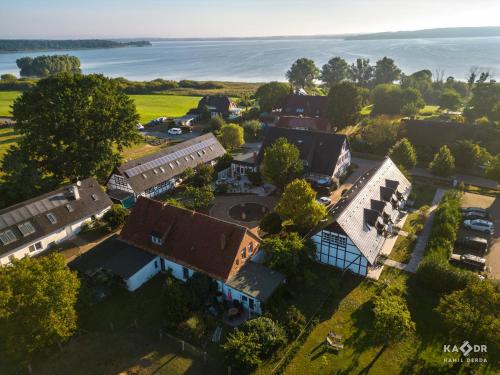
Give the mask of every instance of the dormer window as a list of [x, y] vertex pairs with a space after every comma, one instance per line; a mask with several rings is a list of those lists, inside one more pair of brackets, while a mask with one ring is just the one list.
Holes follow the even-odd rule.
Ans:
[[98, 196], [96, 194], [92, 194], [91, 197], [93, 201], [98, 201]]
[[163, 242], [160, 235], [156, 233], [152, 233], [151, 236], [151, 242], [154, 244], [158, 245], [162, 245]]
[[147, 175], [143, 173], [142, 176], [144, 179], [147, 179]]
[[250, 242], [248, 246], [248, 251], [250, 256], [253, 252], [253, 242]]
[[55, 224], [57, 223], [57, 219], [53, 213], [47, 213], [47, 215], [46, 215], [51, 224]]
[[246, 247], [244, 247], [241, 251], [241, 256], [244, 260], [245, 259], [247, 254], [246, 253]]

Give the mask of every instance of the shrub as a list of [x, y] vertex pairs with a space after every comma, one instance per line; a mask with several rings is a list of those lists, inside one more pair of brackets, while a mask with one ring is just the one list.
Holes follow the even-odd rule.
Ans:
[[291, 339], [297, 337], [304, 328], [306, 323], [306, 319], [302, 312], [294, 306], [290, 306], [286, 312], [285, 329], [287, 333], [288, 338]]
[[260, 229], [270, 234], [276, 234], [280, 232], [282, 228], [282, 221], [280, 215], [274, 212], [268, 212], [261, 220], [260, 225]]
[[465, 288], [472, 275], [471, 273], [452, 266], [438, 254], [430, 254], [425, 257], [418, 267], [416, 274], [416, 278], [418, 283], [426, 288], [433, 290], [441, 294], [448, 293]]
[[247, 174], [247, 176], [249, 180], [253, 185], [258, 186], [262, 185], [263, 181], [261, 173], [259, 171], [253, 172], [254, 171], [249, 171]]
[[110, 232], [115, 230], [123, 226], [129, 213], [130, 212], [120, 204], [114, 204], [103, 216], [102, 220], [106, 230]]
[[189, 316], [189, 308], [187, 303], [186, 294], [182, 285], [171, 277], [168, 277], [165, 282], [163, 296], [163, 316], [166, 326], [172, 329], [176, 327]]

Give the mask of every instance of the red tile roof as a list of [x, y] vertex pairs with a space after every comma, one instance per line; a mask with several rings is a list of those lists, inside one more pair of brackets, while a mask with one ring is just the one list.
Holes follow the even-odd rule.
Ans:
[[[121, 239], [128, 243], [171, 260], [177, 263], [207, 274], [212, 277], [225, 281], [233, 274], [232, 270], [241, 248], [247, 244], [243, 242], [246, 236], [252, 237], [255, 249], [260, 240], [258, 236], [243, 226], [223, 221], [206, 215], [185, 209], [175, 207], [147, 198], [139, 197], [120, 235]], [[162, 239], [162, 245], [153, 244], [150, 237], [153, 233]]]

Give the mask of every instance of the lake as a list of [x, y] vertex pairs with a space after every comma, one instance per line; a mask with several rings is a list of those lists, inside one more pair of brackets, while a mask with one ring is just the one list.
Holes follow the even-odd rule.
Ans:
[[80, 57], [84, 73], [98, 72], [113, 77], [122, 76], [132, 80], [148, 80], [159, 78], [179, 80], [183, 79], [257, 82], [275, 80], [284, 81], [286, 71], [297, 58], [304, 57], [312, 58], [320, 68], [331, 57], [340, 56], [351, 62], [359, 57], [368, 58], [373, 62], [385, 56], [392, 57], [406, 74], [423, 69], [430, 69], [433, 73], [440, 71], [446, 77], [451, 75], [463, 81], [472, 66], [478, 66], [491, 71], [498, 80], [500, 73], [500, 37], [387, 40], [347, 41], [324, 37], [298, 38], [288, 37], [282, 38], [178, 40], [154, 41], [151, 46], [136, 48], [132, 47], [110, 49], [27, 53], [25, 52], [0, 54], [0, 74], [9, 73], [19, 73], [15, 61], [18, 57], [68, 53]]

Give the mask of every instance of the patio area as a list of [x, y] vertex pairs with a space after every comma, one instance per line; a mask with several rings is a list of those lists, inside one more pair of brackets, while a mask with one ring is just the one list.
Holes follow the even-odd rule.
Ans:
[[226, 193], [233, 194], [254, 194], [260, 196], [268, 196], [272, 194], [275, 190], [274, 186], [270, 184], [264, 184], [260, 186], [255, 186], [250, 181], [247, 176], [244, 175], [236, 178], [229, 177], [227, 178], [222, 178], [217, 181], [217, 185], [225, 184], [228, 188]]

